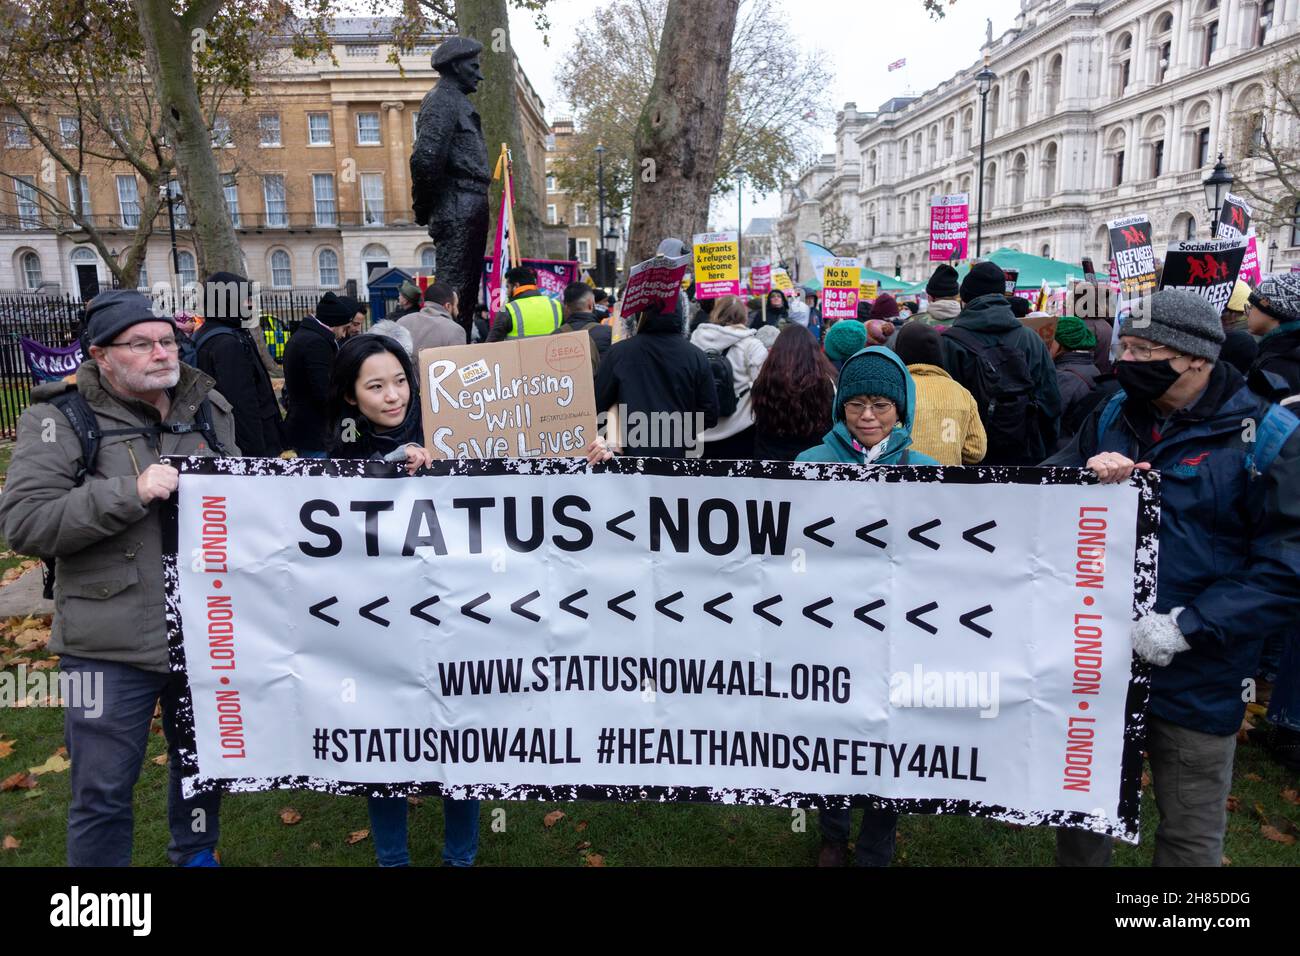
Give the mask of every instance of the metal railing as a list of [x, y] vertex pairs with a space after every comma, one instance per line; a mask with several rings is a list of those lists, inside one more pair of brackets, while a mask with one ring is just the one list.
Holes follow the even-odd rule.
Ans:
[[30, 395], [33, 379], [24, 357], [20, 341], [24, 337], [51, 348], [66, 348], [77, 342], [82, 328], [83, 304], [71, 296], [56, 296], [29, 294], [0, 295], [0, 438], [14, 439], [19, 416], [30, 403]]

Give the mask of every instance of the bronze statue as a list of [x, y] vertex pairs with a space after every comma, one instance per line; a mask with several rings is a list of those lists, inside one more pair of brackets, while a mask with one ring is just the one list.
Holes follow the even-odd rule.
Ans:
[[410, 161], [414, 217], [417, 224], [426, 225], [435, 245], [437, 277], [459, 291], [458, 320], [469, 334], [479, 293], [489, 225], [488, 194], [490, 171], [480, 118], [469, 99], [483, 79], [479, 59], [483, 45], [473, 38], [456, 36], [441, 43], [432, 55], [432, 66], [440, 75], [438, 83], [422, 100], [417, 123], [417, 138]]

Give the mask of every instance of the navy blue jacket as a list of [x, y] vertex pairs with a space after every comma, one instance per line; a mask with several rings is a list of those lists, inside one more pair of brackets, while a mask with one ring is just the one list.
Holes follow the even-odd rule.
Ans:
[[[1099, 451], [1119, 452], [1136, 462], [1148, 461], [1161, 475], [1161, 517], [1155, 611], [1161, 614], [1185, 606], [1177, 624], [1192, 648], [1176, 655], [1169, 666], [1152, 668], [1150, 713], [1180, 726], [1220, 736], [1237, 732], [1244, 712], [1243, 682], [1255, 675], [1264, 637], [1293, 625], [1300, 613], [1300, 434], [1295, 416], [1252, 393], [1237, 370], [1217, 362], [1204, 394], [1192, 407], [1175, 413], [1161, 429], [1148, 404], [1128, 400], [1123, 392], [1102, 406], [1086, 421], [1070, 446], [1043, 464], [1081, 467]], [[1263, 475], [1254, 466], [1270, 444], [1277, 453]], [[1111, 423], [1099, 436], [1099, 424], [1107, 417]], [[1269, 429], [1259, 427], [1273, 408]]]

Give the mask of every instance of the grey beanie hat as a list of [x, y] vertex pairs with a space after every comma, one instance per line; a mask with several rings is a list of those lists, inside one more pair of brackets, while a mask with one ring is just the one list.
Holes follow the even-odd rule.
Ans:
[[1206, 358], [1211, 361], [1217, 361], [1225, 337], [1219, 313], [1207, 299], [1192, 291], [1167, 288], [1157, 292], [1147, 301], [1145, 315], [1130, 313], [1122, 323], [1120, 335], [1136, 336], [1171, 348], [1186, 355]]
[[93, 297], [86, 308], [85, 323], [86, 338], [90, 345], [105, 346], [129, 327], [144, 322], [167, 322], [175, 328], [175, 321], [170, 314], [159, 315], [154, 312], [149, 298], [135, 290], [114, 289], [101, 292]]

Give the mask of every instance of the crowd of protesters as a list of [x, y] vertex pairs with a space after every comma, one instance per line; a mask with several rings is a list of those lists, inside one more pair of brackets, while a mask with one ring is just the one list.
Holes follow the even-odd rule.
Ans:
[[[852, 319], [826, 320], [814, 289], [696, 301], [687, 289], [672, 307], [623, 317], [607, 292], [574, 282], [558, 298], [541, 292], [535, 272], [519, 266], [506, 273], [507, 302], [494, 316], [481, 311], [470, 330], [458, 323], [457, 292], [445, 283], [403, 285], [394, 315], [363, 333], [366, 309], [357, 301], [328, 292], [288, 339], [279, 396], [241, 319], [252, 313], [242, 276], [211, 275], [201, 315], [158, 316], [140, 293], [114, 289], [94, 297], [86, 310], [85, 359], [74, 379], [34, 388], [0, 503], [0, 531], [15, 550], [44, 558], [53, 566], [56, 609], [50, 646], [64, 671], [97, 670], [106, 674], [106, 715], [96, 721], [69, 707], [64, 730], [73, 772], [67, 843], [69, 864], [126, 865], [132, 857], [132, 797], [157, 701], [171, 752], [168, 809], [171, 861], [188, 866], [216, 865], [218, 798], [182, 796], [175, 730], [182, 685], [168, 667], [159, 503], [177, 489], [178, 473], [158, 459], [172, 454], [376, 458], [404, 462], [410, 474], [427, 464], [415, 363], [421, 349], [549, 335], [589, 335], [597, 410], [625, 416], [672, 414], [696, 427], [623, 447], [613, 432], [586, 450], [593, 464], [619, 454], [658, 457], [849, 463], [870, 466], [1054, 465], [1089, 469], [1100, 482], [1121, 482], [1140, 469], [1163, 473], [1160, 555], [1154, 610], [1133, 625], [1133, 650], [1153, 667], [1146, 748], [1160, 820], [1154, 846], [1157, 865], [1220, 865], [1234, 752], [1244, 716], [1243, 681], [1255, 681], [1270, 721], [1255, 739], [1292, 771], [1300, 762], [1300, 434], [1288, 404], [1300, 396], [1300, 274], [1269, 275], [1253, 289], [1241, 282], [1222, 315], [1196, 294], [1165, 289], [1151, 296], [1142, 315], [1122, 313], [1114, 349], [1110, 315], [1061, 315], [1048, 342], [1026, 323], [1029, 302], [1006, 291], [1005, 273], [992, 262], [976, 262], [965, 274], [941, 264], [915, 301], [881, 293]], [[371, 799], [368, 807], [380, 865], [406, 864], [406, 800]], [[445, 863], [471, 866], [477, 849], [478, 803], [446, 800]], [[856, 863], [885, 866], [893, 857], [897, 813], [868, 808], [856, 844]], [[1110, 840], [1081, 830], [1059, 830], [1058, 862], [1099, 865], [1109, 861]], [[848, 863], [851, 811], [823, 811], [821, 866]], [[77, 420], [96, 425], [93, 453]], [[210, 822], [201, 833], [189, 825], [198, 808]], [[48, 421], [70, 423], [44, 438]]]

